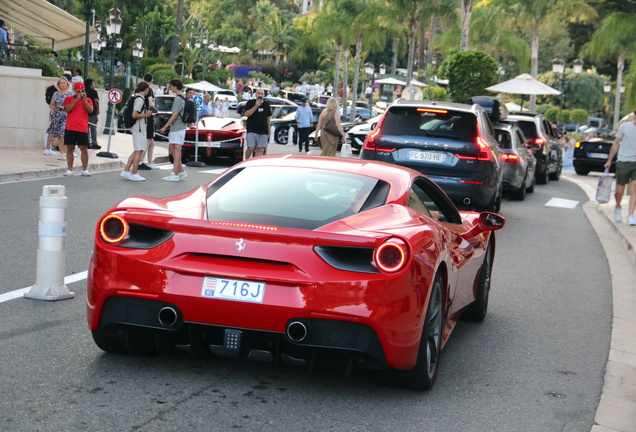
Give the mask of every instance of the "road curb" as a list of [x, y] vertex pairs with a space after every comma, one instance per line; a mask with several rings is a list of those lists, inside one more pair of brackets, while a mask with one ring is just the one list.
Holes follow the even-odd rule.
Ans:
[[[52, 167], [50, 168], [41, 169], [12, 173], [0, 174], [0, 183], [5, 183], [29, 180], [33, 180], [60, 177], [67, 171], [67, 167]], [[110, 171], [118, 169], [126, 165], [120, 160], [113, 160], [115, 161], [100, 163], [89, 163], [88, 168], [91, 173], [95, 173], [105, 171]], [[81, 173], [81, 166], [75, 166], [73, 170], [75, 174]]]

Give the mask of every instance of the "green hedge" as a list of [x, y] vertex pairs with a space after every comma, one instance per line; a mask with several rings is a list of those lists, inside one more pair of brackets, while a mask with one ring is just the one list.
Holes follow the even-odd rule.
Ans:
[[179, 77], [175, 71], [171, 69], [160, 69], [153, 73], [154, 78], [153, 83], [157, 85], [163, 86], [167, 84], [171, 80]]

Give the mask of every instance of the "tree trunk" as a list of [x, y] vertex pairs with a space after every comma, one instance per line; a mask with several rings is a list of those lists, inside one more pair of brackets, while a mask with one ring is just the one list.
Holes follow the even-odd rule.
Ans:
[[352, 89], [352, 106], [350, 116], [350, 121], [353, 122], [355, 121], [355, 109], [357, 100], [358, 92], [358, 83], [361, 59], [362, 37], [361, 33], [357, 38], [356, 45], [356, 49], [355, 68], [353, 84]]
[[394, 38], [392, 41], [392, 48], [393, 56], [391, 64], [391, 74], [394, 75], [396, 74], [398, 56], [399, 40], [398, 38]]
[[335, 67], [334, 80], [334, 86], [333, 84], [334, 89], [331, 95], [337, 98], [339, 92], [339, 84], [340, 66], [342, 55], [342, 49], [343, 47], [341, 42], [337, 44], [336, 57]]
[[436, 36], [438, 21], [438, 15], [434, 14], [432, 17], [428, 43], [428, 54], [427, 63], [432, 65], [433, 61], [434, 51], [435, 51], [434, 42]]
[[415, 56], [415, 47], [416, 43], [418, 23], [414, 17], [411, 21], [409, 28], [409, 50], [407, 70], [406, 85], [408, 86], [413, 77], [413, 68]]
[[176, 60], [177, 52], [178, 54], [181, 33], [183, 22], [184, 0], [178, 0], [178, 4], [176, 20], [175, 31], [175, 35], [173, 38], [169, 57], [168, 64], [174, 64]]
[[[539, 36], [538, 27], [539, 26], [535, 25], [535, 29], [532, 36], [531, 49], [531, 75], [536, 79], [538, 75], [538, 66], [539, 44]], [[536, 95], [531, 95], [530, 98], [529, 109], [531, 112], [535, 112], [536, 106]]]
[[618, 58], [617, 69], [617, 79], [616, 94], [614, 112], [613, 127], [615, 128], [619, 121], [620, 117], [621, 95], [620, 90], [622, 82], [622, 78], [624, 66], [625, 58], [624, 54], [620, 54]]
[[347, 90], [348, 84], [348, 67], [349, 49], [346, 49], [344, 53], [344, 59], [343, 64], [344, 68], [343, 75], [343, 97], [341, 102], [343, 105], [343, 114], [346, 113], [346, 108], [348, 89]]
[[468, 41], [470, 24], [471, 16], [472, 12], [473, 0], [461, 0], [460, 9], [461, 26], [460, 47], [461, 52], [468, 50]]
[[423, 22], [420, 21], [419, 43], [418, 60], [418, 69], [426, 69], [426, 63], [425, 50], [427, 46], [426, 35], [426, 30]]

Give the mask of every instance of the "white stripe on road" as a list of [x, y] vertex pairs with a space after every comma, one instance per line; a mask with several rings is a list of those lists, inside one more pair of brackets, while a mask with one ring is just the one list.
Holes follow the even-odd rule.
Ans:
[[204, 173], [219, 174], [225, 171], [227, 169], [225, 168], [221, 169], [205, 170], [199, 171], [200, 173]]
[[553, 207], [564, 208], [573, 209], [578, 205], [579, 201], [572, 200], [559, 198], [553, 198], [544, 205], [548, 207]]
[[[29, 292], [32, 287], [28, 287], [5, 293], [0, 295], [0, 303], [23, 297], [24, 293]], [[83, 280], [87, 278], [87, 271], [86, 271], [64, 277], [64, 285], [69, 284]]]

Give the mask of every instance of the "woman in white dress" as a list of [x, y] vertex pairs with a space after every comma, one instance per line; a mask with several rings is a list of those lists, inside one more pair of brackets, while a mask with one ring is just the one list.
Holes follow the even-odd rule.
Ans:
[[229, 99], [226, 97], [224, 101], [222, 103], [221, 116], [225, 118], [225, 117], [229, 117], [229, 108], [230, 106]]
[[214, 110], [213, 112], [215, 117], [221, 117], [221, 113], [222, 105], [219, 98], [220, 97], [216, 97], [214, 103]]

